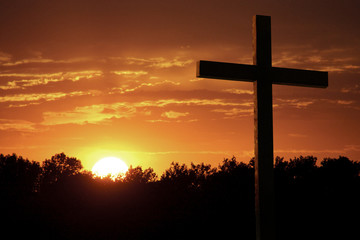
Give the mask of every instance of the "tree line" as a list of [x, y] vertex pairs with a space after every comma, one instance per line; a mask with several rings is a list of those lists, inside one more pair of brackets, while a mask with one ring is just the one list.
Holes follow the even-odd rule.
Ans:
[[[91, 172], [84, 170], [80, 160], [60, 152], [41, 163], [29, 160], [15, 154], [9, 155], [0, 154], [0, 210], [2, 214], [2, 227], [5, 233], [44, 239], [163, 239], [228, 238], [255, 239], [254, 190], [254, 158], [247, 163], [240, 162], [235, 158], [225, 159], [216, 167], [204, 163], [187, 165], [176, 162], [171, 163], [161, 176], [157, 176], [152, 168], [144, 169], [140, 166], [130, 167], [128, 172], [114, 181], [110, 177], [104, 178], [95, 177]], [[301, 156], [287, 160], [276, 156], [274, 167], [276, 199], [277, 230], [279, 239], [314, 239], [330, 237], [348, 238], [355, 236], [359, 223], [360, 203], [360, 163], [343, 156], [336, 158], [326, 158], [319, 162], [315, 156]]]

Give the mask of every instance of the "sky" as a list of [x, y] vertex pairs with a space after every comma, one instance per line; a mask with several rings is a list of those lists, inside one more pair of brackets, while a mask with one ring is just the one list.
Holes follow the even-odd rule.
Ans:
[[41, 162], [60, 152], [79, 158], [89, 171], [98, 159], [109, 156], [119, 157], [129, 165], [153, 168], [159, 174], [169, 167], [172, 161], [189, 164], [202, 162], [217, 166], [225, 158], [234, 157], [247, 163], [254, 155], [253, 88], [252, 83], [196, 78], [196, 61], [205, 60], [252, 64], [252, 15], [271, 15], [272, 31], [272, 66], [329, 71], [329, 87], [325, 89], [273, 85], [274, 133], [274, 155], [289, 158], [302, 155], [313, 155], [319, 158], [345, 156], [353, 160], [360, 160], [360, 29], [360, 1], [313, 1], [200, 0], [183, 1], [133, 0], [129, 1], [109, 0], [34, 1], [0, 0], [0, 153], [7, 154], [15, 153], [29, 159]]

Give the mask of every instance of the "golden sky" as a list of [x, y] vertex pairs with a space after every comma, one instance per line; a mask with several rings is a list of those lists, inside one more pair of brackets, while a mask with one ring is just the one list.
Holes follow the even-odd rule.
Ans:
[[354, 160], [360, 160], [360, 60], [359, 1], [267, 1], [239, 0], [159, 1], [137, 0], [125, 1], [111, 0], [19, 1], [0, 1], [0, 152], [5, 154], [13, 152], [33, 160], [42, 161], [60, 152], [79, 158], [88, 170], [100, 158], [108, 156], [121, 157], [128, 165], [152, 167], [160, 174], [174, 160], [182, 163], [203, 162], [216, 166], [226, 157], [235, 156], [246, 163], [253, 155], [253, 92], [251, 83], [195, 78], [196, 61], [201, 59], [252, 64], [252, 16], [257, 14], [272, 16], [272, 38], [273, 66], [329, 71], [329, 85], [328, 89], [318, 89], [284, 86], [273, 86], [274, 116], [274, 139], [275, 155], [289, 157], [312, 154], [320, 158], [344, 155]]

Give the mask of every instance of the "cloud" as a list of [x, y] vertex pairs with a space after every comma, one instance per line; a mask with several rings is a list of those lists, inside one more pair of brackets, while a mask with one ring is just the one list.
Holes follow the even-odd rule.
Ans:
[[339, 100], [333, 99], [335, 100], [331, 99], [319, 99], [322, 101], [326, 103], [334, 105], [334, 104], [343, 105], [351, 105], [357, 101], [349, 100]]
[[48, 93], [42, 93], [22, 94], [8, 95], [1, 97], [0, 98], [0, 102], [21, 102], [45, 100], [46, 101], [53, 101], [68, 96], [72, 97], [73, 96], [78, 96], [90, 94], [88, 92], [78, 91], [73, 91], [75, 92], [66, 93], [62, 92]]
[[304, 155], [309, 154], [343, 154], [345, 153], [344, 149], [317, 149], [319, 150], [313, 149], [274, 149], [275, 154], [279, 154], [280, 153], [285, 154], [283, 153], [300, 154]]
[[154, 58], [147, 58], [149, 59], [140, 58], [128, 57], [127, 60], [128, 64], [143, 65], [147, 66], [148, 67], [161, 68], [180, 67], [184, 67], [192, 63], [194, 61], [190, 59], [184, 60], [180, 60], [178, 56], [173, 59], [166, 59], [162, 57]]
[[57, 63], [63, 63], [61, 64], [75, 63], [84, 62], [92, 60], [92, 58], [82, 57], [73, 58], [62, 60], [56, 60], [48, 58], [43, 58], [41, 52], [39, 52], [33, 53], [37, 56], [30, 58], [26, 58], [19, 60], [15, 61], [11, 61], [12, 59], [11, 55], [4, 53], [0, 52], [0, 62], [2, 62], [0, 65], [7, 67], [12, 67], [27, 64], [36, 64]]
[[0, 62], [7, 62], [11, 60], [11, 55], [3, 52], [0, 52]]
[[117, 75], [128, 77], [132, 78], [141, 76], [146, 75], [149, 73], [145, 71], [110, 71], [113, 73]]
[[184, 105], [191, 106], [189, 105], [202, 106], [253, 106], [253, 102], [245, 102], [241, 103], [237, 102], [228, 102], [224, 99], [199, 99], [194, 98], [190, 99], [186, 99], [182, 100], [178, 99], [165, 99], [154, 101], [145, 101], [138, 103], [142, 106], [151, 106], [164, 107], [170, 105]]
[[44, 125], [72, 124], [78, 124], [95, 123], [104, 122], [113, 118], [128, 118], [133, 116], [136, 112], [135, 108], [124, 103], [116, 103], [112, 104], [103, 104], [93, 105], [87, 106], [77, 107], [73, 110], [61, 112], [44, 112], [43, 117], [44, 119], [42, 123]]
[[2, 97], [0, 97], [0, 103], [5, 103], [10, 102], [9, 107], [24, 107], [26, 106], [40, 104], [40, 101], [53, 101], [68, 97], [81, 96], [88, 95], [92, 95], [96, 94], [95, 92], [91, 91], [74, 91], [72, 92], [66, 93], [62, 92], [46, 93], [40, 93], [22, 94], [6, 95]]
[[[309, 155], [313, 155], [320, 154], [325, 156], [323, 157], [329, 157], [329, 155], [345, 155], [350, 154], [354, 152], [359, 152], [360, 150], [360, 145], [356, 144], [352, 144], [350, 145], [346, 145], [342, 148], [340, 147], [337, 149], [275, 149], [274, 153], [277, 154], [292, 154]], [[307, 137], [308, 136], [303, 136], [305, 137]], [[302, 136], [298, 136], [301, 137], [303, 137]]]
[[167, 111], [169, 112], [165, 112], [160, 115], [163, 117], [164, 117], [172, 119], [176, 119], [180, 117], [183, 117], [189, 115], [189, 112], [183, 112]]
[[208, 79], [200, 78], [192, 78], [194, 79], [190, 79], [189, 82], [197, 82], [206, 80]]
[[51, 59], [37, 58], [32, 58], [30, 59], [25, 59], [13, 62], [8, 62], [1, 64], [4, 66], [15, 66], [24, 64], [35, 63], [54, 63], [55, 61]]
[[180, 83], [172, 81], [166, 80], [163, 81], [151, 83], [141, 83], [140, 85], [132, 87], [127, 86], [129, 85], [124, 85], [121, 87], [116, 87], [112, 88], [109, 94], [114, 94], [118, 93], [122, 94], [130, 92], [133, 92], [141, 88], [146, 87], [153, 87], [162, 85], [169, 84], [177, 86], [181, 84]]
[[99, 70], [85, 70], [83, 71], [75, 71], [67, 72], [62, 75], [62, 79], [67, 79], [73, 81], [78, 81], [82, 79], [90, 79], [95, 77], [99, 77], [103, 75], [103, 72]]
[[42, 99], [46, 101], [52, 101], [56, 99], [65, 97], [68, 94], [61, 92], [57, 92], [55, 93], [40, 93], [26, 94], [22, 94], [6, 95], [2, 97], [0, 97], [0, 102], [25, 102], [38, 101]]
[[[41, 85], [46, 85], [50, 83], [61, 82], [66, 81], [70, 81], [74, 82], [83, 79], [89, 79], [103, 75], [102, 71], [96, 70], [87, 70], [85, 71], [59, 72], [55, 73], [40, 73], [42, 74], [37, 73], [33, 74], [27, 73], [0, 73], [0, 77], [9, 78], [14, 79], [9, 81], [4, 85], [0, 85], [0, 89], [6, 90], [15, 89], [24, 89], [28, 87], [36, 86]], [[22, 79], [15, 79], [20, 78]]]
[[315, 100], [311, 99], [307, 100], [295, 99], [285, 99], [277, 98], [276, 101], [278, 103], [273, 105], [276, 106], [283, 106], [285, 105], [292, 106], [296, 108], [301, 109], [305, 108], [315, 103]]
[[199, 121], [199, 119], [195, 119], [181, 120], [178, 119], [174, 121], [174, 119], [170, 120], [171, 119], [153, 119], [151, 120], [145, 120], [146, 122], [155, 123], [160, 123], [158, 122], [167, 123], [190, 123]]
[[337, 103], [341, 105], [349, 105], [353, 103], [355, 102], [353, 101], [349, 100], [351, 101], [342, 100], [338, 100]]
[[357, 94], [360, 93], [360, 85], [358, 84], [353, 85], [355, 86], [349, 87], [345, 87], [341, 88], [340, 92], [341, 91], [343, 93], [353, 93]]
[[353, 144], [351, 145], [345, 145], [344, 150], [347, 151], [355, 151], [360, 152], [360, 145]]
[[35, 74], [29, 73], [0, 73], [0, 77], [22, 77], [26, 78], [41, 77], [52, 77], [59, 76], [64, 73], [60, 72], [57, 72], [59, 73], [33, 73]]
[[230, 89], [226, 89], [222, 91], [225, 92], [226, 92], [234, 94], [246, 94], [253, 95], [254, 93], [254, 91], [252, 90], [247, 90], [232, 88]]
[[0, 86], [0, 89], [6, 90], [15, 89], [24, 89], [27, 87], [41, 85], [45, 85], [52, 82], [57, 82], [61, 81], [61, 80], [54, 78], [41, 78], [39, 79], [18, 80], [15, 80], [7, 82], [7, 84], [5, 85]]
[[[141, 153], [151, 155], [161, 155], [178, 154], [206, 154], [206, 155], [210, 154], [221, 155], [223, 156], [224, 154], [227, 155], [232, 155], [231, 151], [227, 151], [229, 152], [227, 153], [224, 151], [214, 151], [204, 150], [201, 150], [197, 151], [158, 151], [151, 152], [139, 151], [134, 153]], [[243, 151], [246, 155], [247, 157], [247, 151]]]
[[360, 73], [360, 67], [358, 59], [352, 57], [348, 57], [349, 55], [353, 55], [353, 49], [345, 48], [316, 49], [310, 46], [290, 46], [286, 47], [283, 47], [282, 51], [274, 56], [273, 64], [274, 66], [296, 68], [316, 70], [320, 71], [337, 72], [337, 73], [344, 72], [351, 72]]
[[4, 119], [0, 119], [0, 130], [12, 130], [26, 132], [32, 132], [36, 130], [35, 128], [35, 124], [31, 122], [23, 120]]
[[244, 108], [246, 109], [238, 108], [233, 108], [231, 109], [215, 109], [211, 111], [214, 112], [223, 113], [228, 117], [225, 117], [225, 119], [229, 119], [234, 118], [237, 116], [241, 116], [242, 117], [247, 116], [251, 116], [253, 114], [254, 110], [253, 108]]
[[[243, 106], [247, 107], [252, 106], [253, 102], [237, 103], [227, 102], [221, 99], [189, 99], [185, 100], [169, 99], [161, 99], [163, 100], [149, 101], [149, 100], [137, 102], [119, 102], [107, 104], [101, 104], [78, 107], [68, 111], [58, 112], [48, 111], [43, 113], [43, 120], [42, 124], [47, 125], [68, 124], [105, 123], [114, 118], [120, 119], [121, 118], [132, 118], [138, 115], [148, 116], [151, 115], [151, 108], [163, 108], [171, 105], [216, 106]], [[164, 111], [161, 116], [167, 119], [153, 120], [144, 120], [150, 122], [161, 122], [168, 121], [168, 119], [177, 119], [189, 115], [189, 112]], [[187, 120], [187, 122], [199, 121], [196, 119]], [[250, 112], [250, 110], [246, 110], [245, 112]], [[241, 113], [241, 110], [237, 111]]]

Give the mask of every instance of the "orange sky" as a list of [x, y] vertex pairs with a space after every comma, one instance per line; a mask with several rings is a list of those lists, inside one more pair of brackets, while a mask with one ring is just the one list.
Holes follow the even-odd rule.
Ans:
[[272, 38], [273, 66], [329, 71], [329, 87], [325, 89], [273, 86], [274, 108], [274, 139], [275, 155], [289, 157], [312, 154], [319, 157], [344, 155], [354, 160], [360, 160], [360, 60], [359, 1], [250, 1], [202, 1], [149, 1], [145, 0], [117, 1], [76, 0], [66, 1], [14, 1], [0, 1], [0, 152], [5, 154], [14, 152], [32, 160], [42, 161], [60, 152], [79, 158], [88, 170], [102, 156], [119, 156], [129, 165], [152, 167], [160, 174], [173, 162], [206, 162], [216, 166], [226, 157], [235, 156], [246, 163], [253, 155], [253, 101], [252, 84], [246, 83], [195, 78], [195, 62], [201, 59], [252, 64], [252, 15], [259, 14], [272, 16]]

